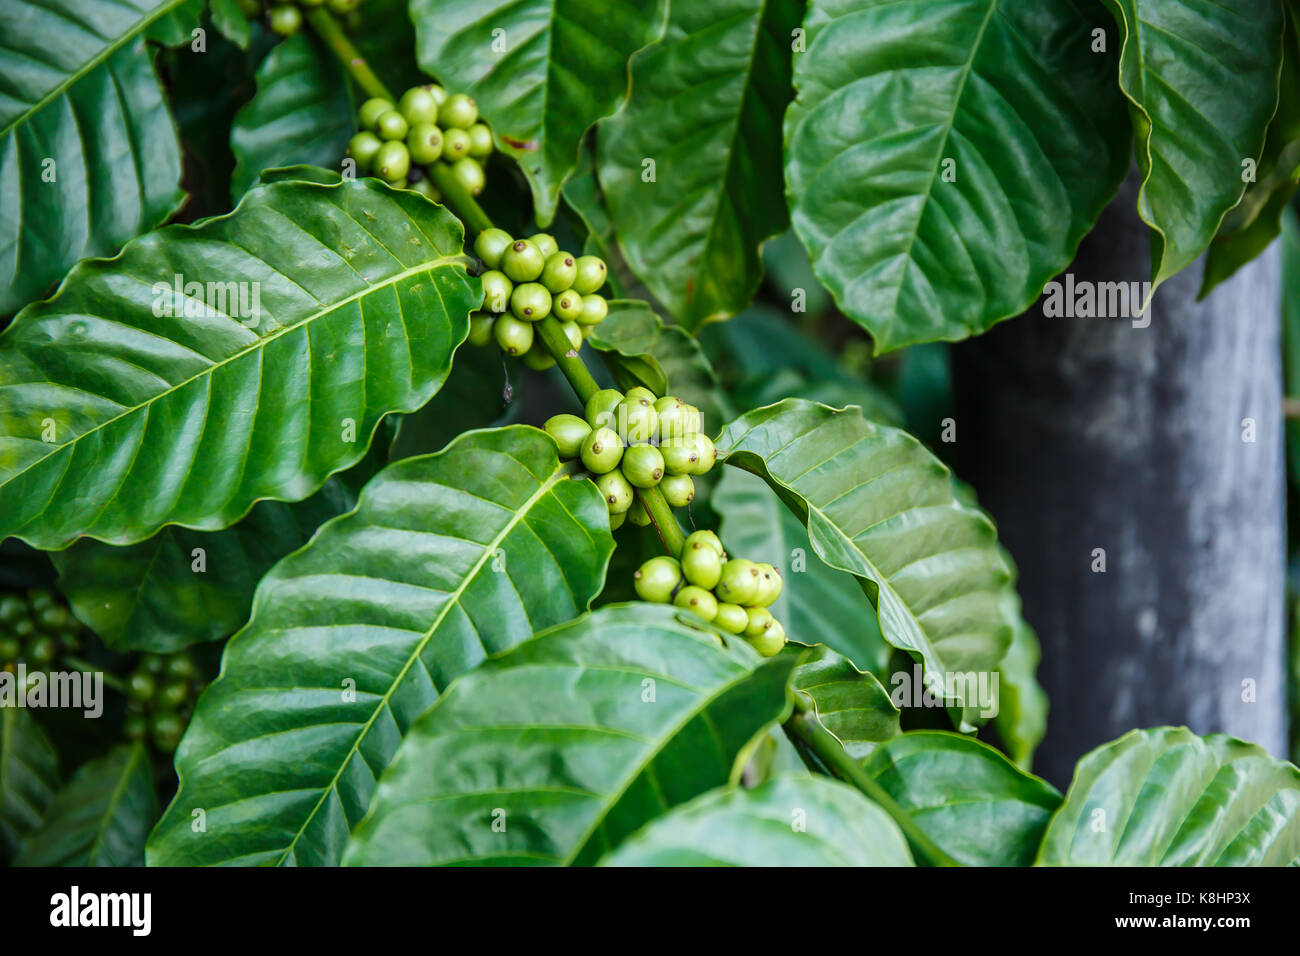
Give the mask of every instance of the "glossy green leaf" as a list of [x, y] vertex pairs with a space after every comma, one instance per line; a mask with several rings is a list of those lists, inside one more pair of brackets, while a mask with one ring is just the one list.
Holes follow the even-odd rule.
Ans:
[[562, 186], [578, 165], [580, 145], [587, 128], [618, 110], [628, 96], [630, 56], [663, 35], [667, 0], [411, 0], [410, 11], [417, 35], [417, 56], [422, 67], [451, 89], [474, 97], [501, 150], [518, 160], [532, 190], [538, 223], [545, 226], [552, 221]]
[[976, 866], [1030, 865], [1033, 861], [1050, 817], [1061, 803], [1061, 795], [1047, 783], [1018, 769], [1001, 753], [971, 737], [944, 732], [916, 731], [900, 735], [876, 748], [863, 766], [937, 846], [960, 863]]
[[1133, 865], [1283, 866], [1300, 862], [1300, 769], [1268, 755], [1261, 747], [1222, 735], [1199, 737], [1185, 728], [1165, 727], [1134, 731], [1088, 754], [1079, 762], [1063, 805], [1051, 820], [1037, 859], [1041, 863], [1059, 865]]
[[256, 182], [262, 170], [298, 162], [328, 168], [338, 168], [356, 126], [354, 115], [356, 108], [345, 75], [336, 58], [314, 37], [303, 31], [274, 46], [256, 72], [257, 93], [236, 113], [231, 130], [231, 147], [236, 159], [231, 188], [232, 197], [237, 200]]
[[851, 661], [824, 644], [818, 644], [803, 653], [792, 679], [792, 688], [812, 701], [815, 716], [840, 742], [846, 752], [856, 760], [863, 760], [880, 744], [901, 733], [899, 712], [890, 699], [890, 695], [875, 676], [861, 670]]
[[1041, 658], [1041, 649], [1037, 636], [1021, 615], [1019, 595], [1010, 587], [1002, 595], [1004, 618], [1011, 623], [1013, 640], [999, 666], [998, 713], [993, 717], [998, 736], [1011, 759], [1023, 770], [1031, 770], [1034, 753], [1045, 735], [1049, 703], [1046, 692], [1038, 682], [1036, 674]]
[[[665, 38], [634, 61], [632, 94], [625, 109], [601, 125], [597, 143], [599, 176], [620, 247], [632, 268], [681, 325], [689, 329], [736, 314], [750, 303], [761, 279], [760, 243], [787, 228], [786, 205], [771, 194], [782, 173], [782, 115], [791, 98], [792, 35], [803, 16], [803, 0], [715, 0], [672, 5]], [[654, 177], [647, 182], [645, 159], [654, 160]]]
[[1259, 255], [1280, 234], [1282, 214], [1297, 189], [1296, 171], [1300, 164], [1300, 35], [1297, 31], [1296, 18], [1300, 13], [1300, 1], [1286, 0], [1287, 15], [1277, 109], [1269, 125], [1263, 150], [1254, 177], [1238, 204], [1227, 212], [1207, 253], [1199, 298], [1204, 298], [1216, 285], [1229, 277], [1244, 264]]
[[1129, 136], [1112, 55], [1092, 52], [1092, 30], [1104, 23], [1105, 13], [1080, 2], [1009, 3], [987, 0], [812, 0], [805, 23], [807, 52], [795, 54], [796, 99], [785, 116], [786, 182], [794, 227], [810, 254], [815, 272], [834, 295], [840, 309], [872, 333], [877, 354], [915, 342], [964, 339], [1028, 308], [1049, 280], [1070, 262], [1078, 244], [1117, 189], [1129, 167]]
[[145, 841], [159, 813], [148, 751], [142, 744], [117, 747], [107, 755], [81, 767], [66, 786], [55, 795], [40, 827], [26, 837], [15, 866], [143, 866]]
[[378, 786], [370, 813], [354, 834], [344, 862], [354, 865], [540, 864], [591, 863], [664, 810], [737, 778], [738, 758], [767, 725], [787, 712], [786, 682], [796, 658], [787, 654], [761, 661], [742, 640], [726, 641], [682, 622], [674, 608], [638, 603], [608, 607], [541, 635], [459, 679], [414, 726]]
[[146, 40], [156, 36], [175, 43], [186, 35], [181, 21], [198, 21], [192, 0], [35, 0], [0, 5], [0, 315], [8, 315], [45, 293], [82, 257], [110, 254], [126, 240], [164, 221], [180, 204], [181, 150]]
[[210, 0], [208, 8], [213, 24], [224, 36], [241, 49], [247, 49], [250, 38], [250, 22], [243, 12], [237, 0]]
[[1130, 105], [1141, 184], [1137, 206], [1140, 217], [1151, 227], [1150, 248], [1153, 287], [1192, 263], [1209, 245], [1226, 213], [1240, 200], [1246, 188], [1243, 163], [1260, 157], [1269, 123], [1277, 105], [1284, 22], [1281, 0], [1186, 0], [1173, 4], [1156, 0], [1104, 0], [1121, 31], [1120, 86]]
[[607, 263], [607, 280], [613, 298], [649, 300], [652, 295], [632, 272], [617, 245], [611, 221], [594, 170], [593, 150], [589, 144], [582, 149], [579, 166], [562, 190], [563, 199], [578, 219], [585, 232], [582, 253], [600, 256]]
[[[58, 786], [58, 757], [50, 740], [28, 710], [13, 706], [0, 706], [0, 860], [6, 860], [14, 854], [24, 836], [39, 824]], [[13, 681], [13, 675], [5, 675], [1, 680]]]
[[[416, 412], [402, 417], [391, 455], [394, 460], [438, 451], [464, 431], [512, 423], [520, 414], [525, 403], [521, 396], [522, 377], [510, 372], [499, 349], [492, 344], [485, 348], [465, 346], [457, 351], [450, 376], [437, 395]], [[510, 399], [506, 402], [507, 381]]]
[[678, 326], [665, 324], [647, 303], [630, 300], [612, 300], [608, 317], [593, 330], [586, 343], [601, 353], [624, 388], [642, 384], [657, 395], [673, 394], [698, 407], [704, 415], [706, 432], [715, 433], [727, 414], [728, 405], [711, 365], [696, 340]]
[[912, 866], [912, 857], [900, 830], [883, 810], [849, 786], [822, 776], [779, 777], [750, 791], [732, 787], [710, 792], [654, 821], [600, 862], [602, 866], [735, 866], [782, 867]]
[[738, 469], [725, 469], [709, 503], [720, 520], [718, 531], [729, 553], [773, 564], [783, 573], [783, 592], [771, 608], [791, 639], [807, 644], [824, 643], [878, 677], [887, 678], [891, 649], [881, 636], [878, 621], [855, 577], [830, 567], [811, 551], [808, 532], [801, 520], [776, 497], [761, 478]]
[[997, 667], [1011, 641], [1010, 628], [1001, 620], [999, 601], [1012, 576], [998, 549], [993, 523], [976, 509], [961, 505], [954, 497], [949, 470], [906, 432], [866, 421], [858, 408], [837, 411], [805, 400], [789, 400], [747, 413], [727, 426], [717, 443], [719, 458], [761, 476], [806, 525], [814, 551], [827, 565], [853, 574], [877, 609], [883, 638], [921, 662], [925, 671], [945, 680], [951, 705], [962, 708], [961, 729], [972, 729], [982, 717], [958, 675], [985, 675]]
[[173, 653], [195, 643], [218, 640], [235, 632], [247, 619], [257, 582], [277, 561], [306, 542], [322, 523], [354, 507], [356, 495], [336, 476], [312, 497], [294, 504], [263, 500], [231, 528], [204, 533], [168, 525], [146, 542], [120, 547], [84, 538], [51, 557], [59, 574], [59, 587], [78, 618], [114, 650]]
[[481, 287], [466, 274], [460, 221], [418, 194], [367, 179], [328, 185], [283, 181], [252, 190], [230, 215], [164, 229], [134, 241], [117, 258], [80, 263], [55, 298], [26, 309], [0, 337], [0, 538], [12, 534], [41, 549], [61, 549], [81, 534], [120, 545], [144, 540], [168, 522], [210, 531], [233, 524], [259, 499], [296, 500], [312, 495], [329, 475], [358, 462], [385, 414], [416, 410], [435, 393], [449, 371], [452, 352], [468, 333], [468, 313], [481, 300]]
[[[366, 813], [377, 779], [410, 727], [453, 679], [543, 629], [581, 614], [600, 588], [613, 544], [604, 503], [591, 481], [572, 479], [572, 468], [560, 464], [553, 440], [535, 428], [514, 426], [465, 434], [440, 454], [403, 460], [387, 468], [367, 485], [356, 510], [325, 525], [307, 546], [280, 562], [259, 585], [250, 623], [227, 644], [221, 675], [204, 693], [175, 760], [181, 786], [147, 848], [150, 864], [336, 864], [351, 827]], [[191, 831], [191, 811], [205, 809], [207, 832]]]

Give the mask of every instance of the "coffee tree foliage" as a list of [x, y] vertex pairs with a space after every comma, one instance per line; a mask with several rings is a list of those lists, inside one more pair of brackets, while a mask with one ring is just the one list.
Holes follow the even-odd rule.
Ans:
[[[931, 449], [923, 396], [936, 342], [965, 339], [1025, 310], [1070, 259], [1136, 161], [1155, 286], [1207, 251], [1207, 293], [1277, 236], [1300, 158], [1295, 5], [1277, 0], [510, 0], [300, 0], [21, 0], [0, 13], [0, 534], [50, 555], [60, 591], [9, 596], [0, 607], [8, 705], [0, 709], [0, 854], [15, 864], [1286, 864], [1300, 861], [1300, 771], [1243, 741], [1173, 728], [1138, 729], [1084, 757], [1064, 795], [1029, 771], [1047, 716], [1034, 633], [1020, 617], [1014, 569], [989, 518]], [[106, 671], [107, 701], [93, 731], [15, 701], [46, 671]]]

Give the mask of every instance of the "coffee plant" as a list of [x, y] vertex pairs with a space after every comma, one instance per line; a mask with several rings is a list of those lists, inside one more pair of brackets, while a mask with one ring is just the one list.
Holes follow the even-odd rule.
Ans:
[[[0, 316], [12, 317], [0, 338], [0, 533], [37, 581], [0, 599], [0, 854], [14, 864], [244, 864], [1300, 864], [1300, 771], [1248, 742], [1171, 727], [1137, 729], [1085, 756], [1065, 794], [1030, 772], [1047, 717], [1035, 635], [1021, 616], [1013, 566], [988, 516], [926, 443], [909, 433], [879, 355], [978, 334], [1028, 308], [1093, 227], [1136, 157], [1155, 286], [1208, 250], [1206, 292], [1276, 237], [1300, 150], [1293, 0], [614, 0], [13, 0], [0, 5]], [[71, 712], [58, 694], [102, 676], [102, 715]]]

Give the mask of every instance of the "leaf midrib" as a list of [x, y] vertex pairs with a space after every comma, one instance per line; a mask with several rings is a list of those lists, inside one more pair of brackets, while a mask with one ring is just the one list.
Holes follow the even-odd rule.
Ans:
[[[421, 273], [462, 261], [460, 255], [446, 255], [403, 270], [377, 283], [370, 283], [353, 294], [307, 314], [298, 321], [254, 342], [226, 358], [205, 366], [193, 375], [159, 392], [140, 404], [127, 407], [123, 411], [58, 445], [20, 470], [12, 473], [0, 483], [0, 490], [38, 466], [66, 450], [76, 447], [77, 443], [122, 419], [148, 409], [157, 401], [174, 394], [194, 382], [246, 356], [266, 347], [278, 339], [375, 292], [392, 286]], [[85, 393], [85, 389], [75, 388], [74, 391]]]
[[170, 13], [190, 0], [169, 0], [164, 4], [156, 8], [152, 13], [136, 22], [133, 27], [120, 34], [117, 39], [107, 44], [93, 57], [76, 70], [69, 74], [38, 101], [18, 115], [0, 131], [0, 138], [6, 136], [15, 128], [30, 121], [33, 116], [65, 93], [68, 88], [90, 74], [127, 43], [132, 41], [163, 16]]
[[85, 865], [89, 866], [98, 865], [94, 861], [118, 807], [124, 798], [127, 786], [137, 764], [143, 754], [143, 748], [137, 743], [130, 750], [127, 761], [102, 814], [100, 825], [88, 850]]
[[[568, 470], [561, 464], [513, 514], [493, 540], [485, 545], [479, 558], [467, 571], [455, 589], [447, 595], [447, 599], [430, 628], [416, 646], [403, 667], [393, 678], [388, 689], [375, 703], [370, 716], [359, 731], [352, 745], [341, 760], [333, 778], [322, 790], [317, 803], [303, 821], [289, 844], [281, 853], [275, 865], [282, 865], [319, 812], [327, 797], [337, 789], [338, 782], [368, 734], [374, 722], [387, 707], [392, 695], [452, 609], [459, 606], [465, 591], [511, 532], [520, 525], [536, 503], [562, 480], [567, 479]], [[437, 700], [444, 699], [441, 690]]]

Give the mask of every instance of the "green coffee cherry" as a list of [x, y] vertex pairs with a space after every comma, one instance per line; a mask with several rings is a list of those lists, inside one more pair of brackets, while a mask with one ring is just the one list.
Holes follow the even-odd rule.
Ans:
[[142, 660], [141, 664], [145, 672], [152, 674], [161, 674], [165, 673], [167, 661], [163, 656], [156, 654], [146, 654]]
[[13, 635], [23, 640], [28, 640], [34, 636], [36, 632], [35, 622], [29, 617], [15, 621], [11, 627], [11, 631]]
[[626, 512], [622, 513], [614, 514], [609, 514], [611, 531], [616, 530], [623, 525], [626, 518]]
[[344, 16], [354, 13], [362, 0], [327, 0], [329, 9], [337, 15]]
[[457, 128], [466, 131], [478, 121], [478, 108], [474, 100], [465, 94], [456, 94], [447, 98], [439, 107], [439, 116], [440, 124], [445, 128]]
[[650, 516], [639, 499], [637, 499], [627, 513], [627, 520], [636, 526], [645, 527], [651, 524]]
[[28, 602], [33, 613], [38, 613], [44, 609], [53, 606], [56, 602], [55, 598], [52, 592], [42, 589], [32, 589], [27, 591]]
[[182, 681], [174, 681], [164, 685], [159, 690], [154, 701], [158, 708], [164, 710], [177, 710], [187, 701], [189, 695], [188, 685]]
[[514, 290], [514, 284], [501, 272], [494, 269], [483, 273], [481, 278], [484, 294], [484, 308], [493, 313], [501, 313], [508, 310]]
[[605, 284], [607, 276], [607, 268], [603, 260], [598, 257], [590, 255], [586, 255], [579, 258], [576, 263], [577, 273], [573, 287], [583, 296], [596, 292]]
[[411, 158], [416, 162], [423, 165], [427, 165], [439, 159], [442, 153], [443, 143], [442, 132], [436, 125], [424, 123], [411, 126], [406, 138], [406, 144]]
[[771, 627], [775, 620], [770, 611], [762, 607], [751, 606], [746, 608], [747, 624], [744, 633], [746, 637], [751, 638], [760, 637]]
[[700, 431], [700, 415], [697, 409], [672, 396], [668, 396], [658, 400], [655, 405], [659, 418], [659, 432], [661, 441], [690, 438]]
[[557, 251], [547, 257], [540, 281], [553, 293], [559, 293], [570, 289], [576, 274], [576, 261], [572, 255], [566, 252]]
[[28, 660], [39, 667], [46, 667], [52, 664], [58, 656], [58, 643], [51, 637], [43, 635], [33, 640], [28, 646], [26, 656]]
[[763, 633], [756, 637], [746, 637], [747, 642], [763, 657], [773, 657], [781, 651], [787, 640], [786, 634], [780, 622], [773, 618], [771, 624]]
[[687, 475], [666, 473], [659, 486], [664, 497], [671, 507], [678, 508], [687, 506], [692, 502], [695, 495], [694, 483], [691, 477]]
[[695, 585], [688, 585], [679, 589], [673, 600], [674, 605], [691, 610], [708, 623], [713, 621], [717, 614], [718, 608], [718, 601], [711, 592]]
[[435, 125], [438, 120], [438, 104], [432, 95], [427, 89], [420, 87], [413, 87], [405, 92], [400, 99], [397, 108], [406, 119], [410, 125]]
[[547, 420], [543, 429], [556, 441], [561, 459], [573, 459], [579, 456], [582, 443], [593, 429], [587, 422], [575, 415], [569, 414], [558, 414]]
[[410, 168], [410, 155], [403, 142], [395, 141], [385, 142], [375, 157], [375, 172], [387, 182], [393, 183], [404, 180]]
[[737, 605], [726, 603], [719, 603], [717, 613], [713, 621], [714, 625], [729, 633], [738, 635], [743, 633], [748, 624], [748, 616], [745, 609]]
[[610, 514], [621, 514], [626, 512], [632, 505], [635, 499], [635, 491], [622, 470], [615, 469], [597, 477], [596, 485], [607, 505]]
[[[652, 405], [633, 397], [630, 391], [615, 410], [615, 420], [621, 433], [625, 435], [629, 444], [634, 444], [650, 442], [657, 435], [657, 416]], [[661, 466], [664, 461], [660, 458]]]
[[464, 157], [453, 163], [451, 169], [453, 177], [471, 196], [479, 196], [483, 191], [486, 184], [486, 177], [482, 167], [475, 159]]
[[716, 462], [717, 454], [712, 440], [702, 433], [697, 433], [691, 440], [695, 447], [698, 460], [695, 466], [694, 474], [700, 475], [707, 474]]
[[622, 465], [623, 474], [632, 485], [639, 488], [651, 488], [659, 483], [664, 473], [662, 456], [657, 447], [649, 444], [633, 444], [626, 449], [623, 456]]
[[680, 566], [674, 558], [667, 556], [657, 556], [646, 561], [633, 575], [635, 589], [638, 596], [645, 601], [655, 603], [668, 603], [672, 601], [678, 590], [684, 583]]
[[575, 351], [580, 351], [583, 341], [583, 336], [581, 328], [575, 322], [561, 322], [561, 328], [572, 349]]
[[690, 583], [711, 590], [718, 584], [722, 574], [723, 564], [719, 555], [708, 544], [697, 542], [694, 546], [684, 548], [681, 559], [684, 574]]
[[753, 605], [758, 594], [760, 573], [757, 565], [748, 559], [731, 559], [724, 564], [719, 582], [715, 587], [715, 591], [720, 600], [749, 607]]
[[606, 427], [596, 427], [584, 440], [580, 450], [580, 457], [585, 467], [594, 474], [603, 474], [617, 467], [623, 455], [623, 445], [618, 435], [613, 429]]
[[409, 188], [417, 192], [435, 202], [441, 202], [443, 196], [427, 177], [410, 184]]
[[593, 395], [586, 404], [584, 411], [585, 418], [590, 425], [595, 428], [617, 423], [615, 410], [624, 399], [624, 394], [616, 389], [602, 389]]
[[494, 147], [492, 135], [487, 126], [481, 123], [476, 123], [467, 130], [470, 140], [469, 155], [477, 159], [486, 159], [492, 152]]
[[0, 624], [11, 624], [29, 615], [27, 602], [17, 595], [5, 595], [0, 601]]
[[551, 296], [544, 286], [535, 282], [524, 282], [514, 288], [510, 301], [511, 312], [519, 319], [536, 322], [549, 315], [551, 307]]
[[481, 347], [487, 345], [492, 341], [494, 316], [488, 313], [479, 313], [471, 314], [468, 341], [473, 345]]
[[129, 699], [139, 702], [145, 702], [152, 698], [156, 689], [156, 683], [152, 675], [146, 672], [136, 671], [129, 676], [127, 688], [127, 695]]
[[148, 722], [146, 717], [141, 714], [130, 714], [126, 718], [123, 724], [123, 732], [127, 739], [133, 741], [142, 740], [146, 735], [148, 731]]
[[530, 241], [520, 239], [509, 246], [503, 254], [501, 264], [502, 270], [513, 282], [533, 282], [539, 278], [544, 268], [545, 259], [538, 247]]
[[535, 341], [534, 345], [522, 357], [524, 363], [527, 367], [536, 371], [545, 371], [555, 365], [555, 360], [552, 354], [542, 345]]
[[558, 243], [552, 235], [545, 233], [537, 233], [527, 238], [542, 252], [544, 258], [548, 258], [558, 252]]
[[626, 398], [634, 400], [653, 408], [657, 398], [653, 392], [644, 386], [636, 386], [626, 391]]
[[491, 270], [499, 270], [503, 253], [513, 242], [512, 237], [503, 230], [493, 227], [482, 231], [475, 240], [474, 249], [475, 253], [485, 264]]
[[241, 12], [247, 19], [254, 19], [260, 17], [262, 10], [262, 6], [260, 0], [238, 0], [238, 5]]
[[448, 94], [444, 87], [438, 84], [427, 84], [423, 87], [428, 91], [435, 101], [439, 108], [447, 101]]
[[387, 111], [379, 116], [375, 124], [375, 130], [379, 137], [384, 140], [394, 141], [403, 140], [409, 131], [409, 124], [401, 113], [394, 109]]
[[443, 159], [449, 162], [454, 162], [460, 159], [469, 157], [471, 142], [468, 134], [463, 130], [451, 128], [443, 130]]
[[597, 325], [605, 319], [608, 313], [608, 305], [605, 299], [600, 295], [582, 293], [582, 311], [577, 320], [582, 324], [590, 326]]
[[6, 663], [17, 661], [22, 654], [22, 642], [12, 637], [6, 636], [0, 638], [0, 668]]
[[553, 297], [552, 310], [555, 315], [563, 321], [574, 322], [580, 318], [582, 313], [582, 298], [570, 288], [558, 293]]
[[530, 349], [534, 340], [534, 330], [531, 323], [522, 321], [509, 314], [502, 314], [495, 321], [493, 331], [494, 338], [502, 351], [512, 355], [522, 355]]
[[714, 550], [720, 558], [725, 558], [725, 552], [722, 544], [717, 534], [710, 530], [702, 529], [694, 532], [685, 539], [684, 549], [692, 549], [697, 546], [706, 546]]
[[175, 750], [184, 734], [185, 728], [185, 723], [178, 715], [171, 713], [164, 713], [156, 715], [150, 719], [150, 733], [154, 744], [161, 751], [169, 753]]
[[361, 125], [366, 128], [372, 130], [376, 129], [379, 117], [394, 109], [394, 104], [388, 100], [380, 97], [376, 97], [367, 100], [361, 105], [358, 116]]
[[180, 680], [190, 680], [198, 677], [198, 669], [193, 660], [188, 654], [180, 653], [169, 658], [166, 663], [166, 673], [173, 678]]
[[68, 627], [72, 622], [72, 617], [67, 608], [62, 605], [55, 604], [41, 609], [36, 615], [36, 623], [42, 629], [48, 632], [56, 632]]
[[368, 172], [372, 169], [374, 160], [383, 143], [376, 135], [368, 131], [363, 131], [356, 134], [349, 142], [348, 153], [355, 161], [359, 170], [363, 172]]
[[665, 441], [661, 440], [659, 448], [664, 458], [666, 473], [670, 475], [690, 475], [695, 474], [699, 459], [693, 440], [675, 439]]
[[770, 607], [780, 595], [782, 588], [782, 580], [780, 574], [773, 565], [765, 563], [759, 565], [761, 573], [759, 594], [755, 603], [762, 607]]
[[302, 23], [301, 11], [295, 6], [278, 6], [271, 10], [269, 18], [269, 25], [272, 32], [285, 37], [293, 36], [301, 27]]

